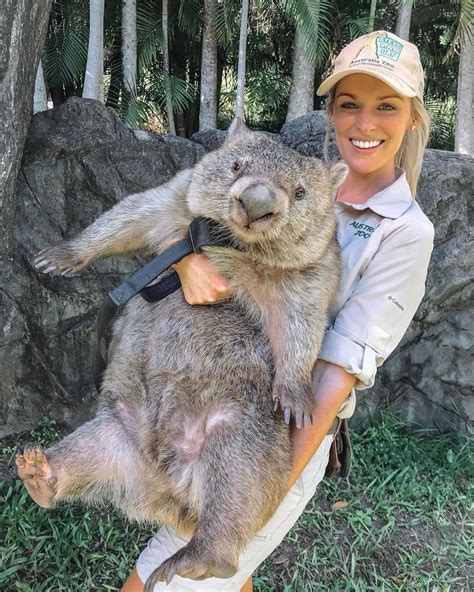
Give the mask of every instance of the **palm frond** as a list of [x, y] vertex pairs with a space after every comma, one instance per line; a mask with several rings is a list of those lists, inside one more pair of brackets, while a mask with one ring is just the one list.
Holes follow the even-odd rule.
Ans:
[[153, 66], [162, 52], [163, 46], [163, 38], [161, 24], [161, 10], [153, 0], [148, 0], [142, 4], [137, 5], [137, 18], [136, 16], [137, 28], [138, 62], [138, 71], [147, 70]]
[[87, 11], [76, 3], [64, 5], [58, 2], [53, 5], [48, 33], [44, 48], [43, 59], [44, 75], [49, 86], [60, 86], [64, 83], [71, 84], [83, 80], [87, 59], [87, 52], [89, 31]]
[[202, 0], [187, 0], [180, 3], [178, 13], [178, 25], [180, 30], [191, 36], [195, 36], [199, 33], [203, 16], [203, 5]]
[[239, 36], [241, 2], [234, 0], [224, 0], [218, 3], [217, 7], [215, 23], [218, 43], [222, 45], [226, 45]]
[[330, 34], [331, 30], [332, 14], [334, 8], [332, 0], [284, 0], [283, 5], [287, 13], [293, 20], [302, 33], [304, 44], [304, 51], [309, 62], [316, 66], [320, 66], [327, 60], [331, 47]]
[[147, 86], [146, 96], [148, 100], [153, 100], [160, 108], [164, 109], [166, 105], [166, 92], [171, 97], [171, 101], [174, 112], [181, 111], [185, 111], [194, 100], [198, 89], [192, 84], [187, 81], [175, 76], [169, 76], [166, 80], [162, 72], [157, 72]]
[[459, 0], [455, 1], [451, 0], [452, 4], [458, 5], [459, 11], [459, 15], [457, 21], [457, 25], [455, 29], [452, 42], [450, 45], [445, 57], [445, 62], [450, 60], [455, 53], [459, 51], [460, 46], [464, 46], [471, 40], [474, 33], [474, 0]]
[[429, 147], [437, 149], [453, 150], [454, 144], [455, 123], [456, 115], [456, 102], [454, 98], [450, 97], [446, 99], [440, 99], [429, 96], [425, 98], [425, 106], [431, 118], [431, 129]]

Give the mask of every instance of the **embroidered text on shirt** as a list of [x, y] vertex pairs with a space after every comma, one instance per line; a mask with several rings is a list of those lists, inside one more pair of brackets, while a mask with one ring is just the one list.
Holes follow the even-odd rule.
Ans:
[[402, 311], [404, 311], [404, 307], [392, 296], [390, 295], [386, 297], [388, 298], [388, 300], [392, 302], [394, 304]]
[[354, 234], [356, 236], [360, 236], [366, 239], [369, 238], [374, 231], [374, 228], [368, 225], [362, 223], [360, 222], [354, 221], [349, 225], [352, 226], [357, 230]]

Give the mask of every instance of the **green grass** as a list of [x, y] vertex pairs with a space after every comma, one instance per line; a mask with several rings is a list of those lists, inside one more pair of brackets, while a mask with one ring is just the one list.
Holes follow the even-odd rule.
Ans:
[[[327, 481], [321, 485], [315, 498], [283, 543], [260, 568], [253, 579], [256, 592], [346, 592], [386, 591], [447, 592], [471, 590], [470, 582], [474, 582], [472, 513], [473, 489], [473, 450], [467, 441], [429, 433], [405, 433], [402, 426], [392, 418], [386, 416], [378, 426], [368, 428], [362, 435], [353, 434], [354, 462], [350, 483]], [[19, 481], [6, 481], [0, 484], [0, 588], [1, 592], [26, 591], [36, 592], [118, 590], [151, 533], [150, 529], [126, 523], [119, 513], [100, 508], [88, 508], [71, 504], [44, 511], [32, 503]], [[10, 459], [21, 442], [32, 439], [44, 443], [57, 439], [58, 432], [53, 422], [46, 420], [34, 433], [4, 442], [1, 453]], [[332, 511], [331, 504], [337, 500], [347, 501], [347, 509]]]

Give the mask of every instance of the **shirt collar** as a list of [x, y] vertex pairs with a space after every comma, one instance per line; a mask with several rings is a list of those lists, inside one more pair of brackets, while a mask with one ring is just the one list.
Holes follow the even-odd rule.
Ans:
[[354, 204], [345, 202], [341, 202], [344, 206], [359, 210], [370, 209], [377, 214], [384, 217], [395, 219], [401, 216], [413, 203], [413, 198], [406, 177], [405, 172], [401, 169], [396, 169], [400, 174], [396, 180], [391, 185], [376, 193], [363, 204]]

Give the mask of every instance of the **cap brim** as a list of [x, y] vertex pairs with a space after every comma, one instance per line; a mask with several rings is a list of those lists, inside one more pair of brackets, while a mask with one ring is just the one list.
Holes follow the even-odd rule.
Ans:
[[379, 72], [378, 70], [374, 71], [366, 67], [367, 68], [354, 68], [346, 69], [331, 75], [321, 84], [317, 90], [317, 95], [320, 96], [324, 95], [330, 92], [333, 87], [343, 78], [349, 75], [358, 73], [372, 76], [384, 82], [393, 88], [398, 93], [403, 96], [410, 97], [415, 97], [418, 93], [408, 85], [397, 77], [389, 73]]

